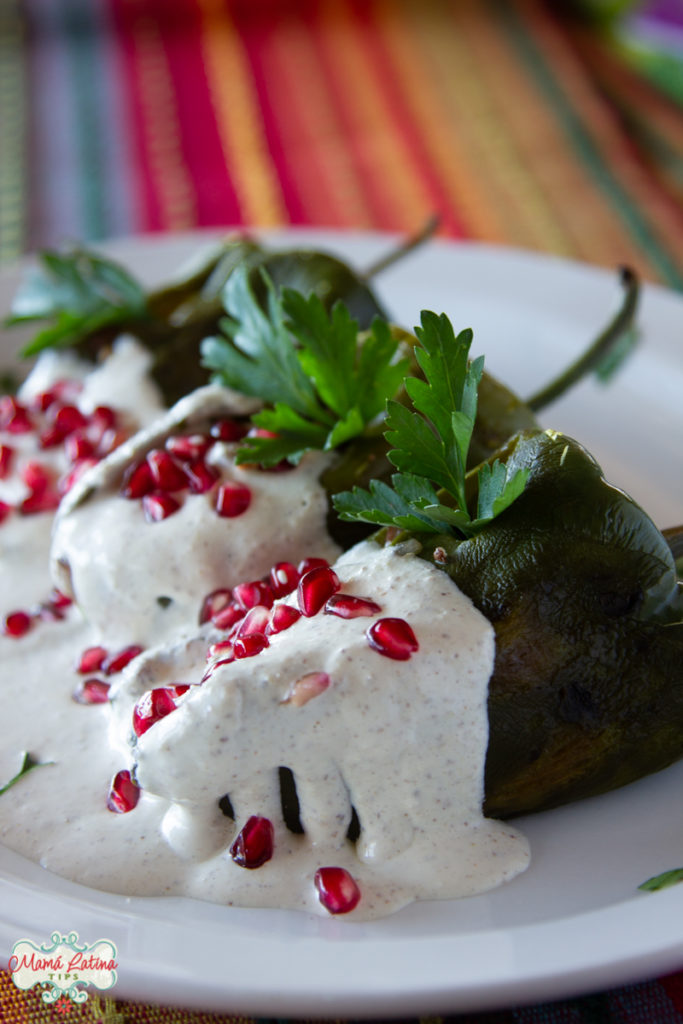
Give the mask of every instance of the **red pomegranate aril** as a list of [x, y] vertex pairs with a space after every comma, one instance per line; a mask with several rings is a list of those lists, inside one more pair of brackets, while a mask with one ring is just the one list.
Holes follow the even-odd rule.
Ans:
[[265, 635], [269, 635], [277, 633], [289, 628], [301, 617], [301, 612], [293, 606], [289, 605], [277, 605], [273, 608], [269, 622], [265, 629]]
[[15, 434], [20, 434], [29, 432], [33, 430], [34, 426], [26, 407], [15, 398], [11, 396], [3, 396], [0, 399], [0, 429], [5, 430], [10, 433]]
[[101, 670], [108, 676], [120, 672], [135, 658], [143, 652], [143, 647], [139, 645], [130, 645], [118, 651], [107, 656], [101, 666]]
[[248, 611], [236, 630], [235, 637], [240, 638], [258, 634], [264, 634], [269, 621], [270, 615], [269, 609], [265, 606], [261, 605], [256, 605]]
[[21, 473], [22, 479], [31, 492], [37, 495], [45, 492], [51, 483], [52, 479], [51, 473], [42, 465], [39, 462], [31, 461], [24, 466]]
[[258, 605], [262, 605], [268, 608], [272, 607], [275, 597], [269, 584], [262, 580], [258, 580], [237, 584], [233, 589], [232, 595], [234, 600], [242, 607], [247, 610]]
[[361, 895], [360, 889], [350, 873], [342, 867], [328, 866], [318, 869], [315, 875], [314, 882], [320, 902], [330, 914], [340, 914], [349, 913], [360, 903]]
[[190, 684], [175, 684], [169, 688], [173, 696], [177, 698], [183, 696], [190, 688]]
[[85, 649], [81, 655], [76, 670], [80, 674], [89, 674], [101, 670], [108, 656], [108, 652], [103, 646], [94, 646]]
[[230, 629], [244, 617], [246, 610], [236, 603], [232, 601], [222, 609], [214, 613], [211, 619], [212, 624], [219, 630], [225, 631]]
[[145, 519], [148, 523], [158, 523], [168, 518], [177, 512], [181, 507], [180, 502], [169, 493], [152, 493], [144, 495], [142, 499], [142, 506]]
[[19, 507], [21, 514], [26, 515], [55, 511], [59, 505], [60, 501], [60, 494], [51, 488], [46, 489], [48, 490], [34, 492], [27, 496], [21, 503]]
[[65, 617], [65, 611], [58, 607], [48, 601], [40, 604], [34, 617], [44, 622], [51, 622], [62, 621]]
[[146, 692], [134, 707], [132, 719], [133, 729], [137, 736], [143, 735], [149, 728], [161, 719], [176, 710], [173, 691], [169, 688], [159, 687]]
[[82, 432], [75, 432], [66, 437], [64, 444], [66, 455], [71, 462], [76, 462], [94, 455], [95, 447], [92, 441]]
[[367, 631], [366, 635], [370, 646], [384, 656], [397, 660], [408, 660], [420, 647], [412, 629], [405, 620], [398, 618], [383, 618], [376, 621]]
[[141, 791], [133, 779], [129, 770], [121, 770], [113, 777], [107, 801], [107, 808], [114, 813], [127, 813], [133, 810], [138, 803]]
[[73, 467], [66, 475], [62, 477], [58, 483], [58, 489], [61, 496], [66, 495], [71, 489], [85, 473], [89, 469], [98, 464], [99, 459], [93, 456], [85, 458], [81, 459], [74, 463]]
[[166, 440], [165, 445], [166, 450], [174, 457], [182, 461], [191, 462], [202, 458], [212, 445], [212, 439], [200, 433], [195, 435], [185, 435], [171, 436]]
[[238, 866], [248, 869], [256, 869], [260, 867], [272, 858], [274, 850], [274, 831], [273, 826], [269, 819], [261, 816], [251, 816], [240, 831], [230, 848], [230, 853], [233, 860]]
[[150, 468], [147, 461], [135, 464], [129, 467], [124, 474], [121, 491], [122, 496], [129, 499], [137, 499], [143, 497], [154, 489], [154, 484]]
[[256, 633], [237, 638], [234, 642], [233, 648], [235, 659], [242, 659], [255, 656], [268, 646], [268, 638], [262, 633]]
[[78, 703], [91, 705], [96, 704], [103, 704], [109, 702], [109, 696], [110, 684], [100, 679], [92, 677], [83, 681], [73, 694], [73, 699]]
[[200, 681], [200, 684], [206, 682], [214, 673], [219, 668], [235, 661], [233, 652], [229, 656], [212, 663], [207, 669]]
[[3, 501], [0, 501], [0, 523], [2, 523], [10, 514], [12, 510], [12, 506]]
[[71, 606], [73, 603], [73, 599], [69, 596], [65, 594], [57, 588], [53, 588], [50, 593], [49, 602], [55, 607], [62, 609]]
[[102, 433], [97, 442], [96, 452], [101, 458], [109, 454], [122, 444], [130, 436], [127, 431], [120, 429], [109, 429]]
[[213, 467], [201, 460], [197, 460], [186, 464], [185, 471], [190, 492], [194, 494], [202, 494], [208, 492], [214, 485], [219, 476], [219, 472]]
[[274, 594], [278, 598], [286, 596], [295, 590], [299, 580], [299, 573], [296, 567], [290, 562], [279, 562], [270, 570], [270, 584]]
[[324, 610], [325, 614], [332, 614], [347, 619], [375, 615], [381, 611], [380, 605], [370, 599], [338, 593], [331, 596], [326, 603]]
[[219, 588], [209, 593], [205, 598], [200, 611], [199, 620], [200, 625], [213, 620], [213, 616], [222, 610], [231, 602], [232, 596], [232, 591], [228, 588]]
[[9, 473], [14, 451], [13, 447], [6, 445], [0, 445], [0, 479], [5, 479]]
[[64, 436], [86, 427], [88, 422], [86, 416], [79, 410], [77, 406], [67, 404], [59, 407], [51, 418], [54, 426], [61, 431]]
[[303, 614], [308, 617], [315, 615], [325, 604], [330, 597], [340, 589], [341, 584], [337, 575], [329, 565], [312, 568], [302, 576], [299, 582], [297, 596], [299, 607]]
[[100, 434], [102, 434], [107, 431], [115, 429], [117, 425], [117, 415], [114, 409], [105, 405], [98, 405], [93, 411], [90, 417], [90, 422], [92, 426], [96, 427]]
[[167, 451], [159, 449], [154, 449], [147, 453], [146, 461], [149, 466], [154, 486], [164, 492], [171, 492], [185, 489], [188, 485], [186, 473]]
[[51, 425], [42, 431], [39, 437], [39, 447], [43, 449], [47, 449], [55, 447], [61, 444], [64, 440], [64, 434], [62, 430], [55, 425]]
[[328, 674], [324, 672], [319, 671], [308, 673], [303, 676], [293, 684], [283, 701], [283, 703], [294, 705], [296, 707], [302, 707], [312, 699], [325, 691], [330, 685], [330, 678]]
[[231, 419], [222, 419], [213, 424], [210, 431], [211, 437], [214, 439], [226, 442], [235, 442], [240, 440], [245, 437], [248, 431], [248, 427], [245, 423]]
[[58, 400], [58, 395], [56, 389], [48, 389], [33, 396], [30, 401], [30, 406], [32, 410], [40, 412], [45, 412], [54, 402]]
[[208, 648], [206, 657], [208, 662], [214, 658], [221, 657], [232, 654], [233, 644], [231, 640], [226, 640], [213, 643]]
[[329, 562], [325, 559], [317, 557], [306, 557], [297, 565], [297, 570], [299, 578], [315, 568], [323, 568], [329, 566]]
[[5, 618], [3, 628], [4, 635], [10, 636], [16, 638], [22, 637], [29, 631], [33, 624], [34, 619], [30, 614], [22, 610], [18, 610], [9, 613]]
[[220, 517], [233, 518], [245, 513], [251, 502], [251, 491], [245, 485], [234, 483], [221, 484], [216, 493], [215, 510]]

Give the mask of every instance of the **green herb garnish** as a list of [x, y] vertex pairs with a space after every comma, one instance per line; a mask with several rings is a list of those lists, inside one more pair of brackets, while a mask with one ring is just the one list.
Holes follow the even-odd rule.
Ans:
[[408, 360], [395, 361], [398, 344], [386, 322], [375, 318], [369, 331], [359, 337], [358, 326], [343, 303], [337, 302], [328, 314], [320, 298], [313, 294], [306, 296], [285, 287], [279, 296], [269, 279], [263, 275], [267, 291], [264, 311], [252, 292], [246, 271], [238, 268], [229, 279], [224, 290], [224, 304], [229, 316], [220, 326], [228, 338], [210, 337], [202, 343], [203, 364], [216, 372], [214, 379], [247, 395], [258, 397], [270, 406], [252, 417], [254, 424], [263, 431], [277, 436], [249, 436], [236, 454], [237, 463], [254, 462], [271, 467], [286, 458], [295, 465], [308, 449], [329, 450], [359, 435], [383, 413], [387, 398], [397, 392], [407, 372]]
[[7, 782], [0, 787], [0, 796], [6, 792], [23, 777], [36, 767], [44, 766], [53, 764], [55, 762], [40, 762], [34, 759], [30, 753], [24, 752], [21, 766], [19, 772]]
[[683, 868], [679, 868], [666, 871], [650, 878], [638, 886], [638, 890], [649, 891], [657, 891], [674, 885], [683, 881]]
[[392, 448], [388, 453], [389, 460], [401, 471], [392, 477], [392, 486], [373, 480], [368, 491], [358, 488], [334, 496], [333, 502], [341, 518], [425, 532], [457, 532], [467, 537], [475, 533], [508, 507], [524, 491], [528, 470], [518, 470], [510, 476], [505, 464], [498, 459], [480, 466], [475, 475], [477, 501], [474, 516], [469, 510], [466, 473], [467, 457], [477, 413], [477, 390], [483, 371], [483, 357], [469, 361], [472, 332], [466, 329], [456, 337], [447, 316], [423, 311], [416, 333], [419, 343], [414, 352], [425, 379], [410, 377], [405, 379], [405, 388], [415, 412], [395, 401], [388, 401], [385, 436]]
[[46, 251], [39, 255], [39, 266], [28, 273], [13, 302], [6, 324], [10, 325], [37, 320], [46, 320], [51, 324], [39, 332], [22, 352], [29, 357], [49, 347], [74, 346], [94, 332], [144, 318], [147, 308], [145, 292], [129, 273], [113, 262], [81, 248], [65, 253]]

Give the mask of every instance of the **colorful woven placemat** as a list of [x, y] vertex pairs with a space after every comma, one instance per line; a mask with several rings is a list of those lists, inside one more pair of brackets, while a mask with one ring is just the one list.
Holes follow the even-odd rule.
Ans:
[[[411, 232], [436, 212], [442, 235], [525, 247], [607, 266], [629, 263], [651, 280], [683, 288], [683, 14], [674, 0], [632, 4], [627, 20], [605, 26], [577, 14], [608, 5], [530, 0], [13, 0], [0, 0], [0, 261], [64, 242], [216, 226], [307, 226]], [[627, 1024], [679, 1024], [683, 1019], [683, 974], [578, 999], [528, 1008], [442, 1019], [487, 1024], [612, 1021]], [[0, 971], [0, 1024], [83, 1020], [89, 1024], [201, 1024], [248, 1019], [133, 1004], [91, 995], [86, 1004], [45, 1007], [36, 991], [23, 993]]]

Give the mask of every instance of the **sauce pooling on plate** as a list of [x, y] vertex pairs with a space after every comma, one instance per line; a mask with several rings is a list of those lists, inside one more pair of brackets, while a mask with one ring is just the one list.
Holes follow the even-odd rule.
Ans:
[[[6, 734], [13, 740], [0, 759], [0, 779], [12, 778], [26, 749], [44, 765], [22, 778], [0, 797], [0, 836], [6, 845], [50, 870], [95, 888], [132, 895], [186, 895], [228, 904], [287, 907], [364, 919], [384, 915], [416, 899], [452, 898], [481, 892], [514, 876], [528, 864], [528, 844], [516, 830], [483, 817], [481, 808], [488, 730], [486, 703], [494, 655], [493, 628], [445, 574], [408, 551], [364, 542], [341, 556], [325, 531], [326, 501], [318, 477], [326, 456], [307, 457], [293, 470], [278, 472], [234, 466], [230, 438], [216, 436], [215, 424], [249, 411], [224, 389], [207, 388], [165, 413], [145, 376], [142, 356], [128, 380], [114, 357], [98, 370], [96, 399], [87, 378], [69, 403], [84, 416], [83, 435], [98, 406], [111, 408], [121, 431], [119, 448], [79, 455], [90, 461], [64, 483], [74, 463], [56, 465], [48, 473], [62, 499], [51, 549], [57, 592], [47, 570], [53, 507], [25, 515], [16, 506], [29, 495], [36, 430], [15, 433], [5, 421], [0, 443], [13, 450], [1, 480], [9, 509], [0, 528], [3, 579], [12, 580], [1, 613], [26, 612], [29, 626], [0, 637], [0, 683], [5, 693]], [[170, 465], [155, 453], [166, 452], [185, 473], [193, 458], [187, 438], [199, 439], [208, 475], [196, 486], [158, 476], [138, 494], [124, 494], [136, 467]], [[71, 369], [53, 358], [26, 383], [18, 402], [43, 426], [56, 418], [44, 396]], [[77, 452], [76, 426], [55, 445], [53, 456]], [[171, 496], [167, 514], [150, 514], [148, 496]], [[24, 455], [13, 451], [21, 434]]]

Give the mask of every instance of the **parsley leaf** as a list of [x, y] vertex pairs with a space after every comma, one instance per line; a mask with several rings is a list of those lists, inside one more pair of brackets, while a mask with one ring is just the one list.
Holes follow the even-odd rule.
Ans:
[[51, 324], [38, 333], [21, 354], [27, 356], [34, 355], [46, 348], [76, 345], [84, 338], [96, 331], [141, 320], [147, 316], [147, 302], [144, 290], [126, 270], [109, 260], [81, 248], [65, 253], [46, 251], [40, 254], [40, 264], [29, 273], [14, 299], [6, 325], [46, 319]]
[[305, 295], [285, 287], [279, 296], [268, 276], [262, 273], [266, 289], [266, 307], [264, 312], [251, 290], [247, 272], [237, 268], [228, 281], [222, 295], [228, 317], [219, 324], [226, 337], [210, 337], [202, 343], [203, 364], [216, 372], [213, 380], [263, 400], [268, 407], [251, 417], [260, 431], [246, 439], [236, 454], [237, 463], [256, 462], [269, 467], [285, 459], [296, 464], [307, 449], [330, 450], [363, 433], [367, 425], [383, 413], [387, 398], [397, 392], [407, 372], [407, 360], [395, 360], [398, 344], [386, 322], [376, 319], [368, 332], [359, 335], [358, 324], [340, 301], [328, 313], [318, 295]]
[[30, 753], [24, 752], [22, 759], [22, 763], [19, 772], [7, 782], [0, 786], [0, 795], [4, 794], [24, 776], [37, 767], [53, 764], [53, 762], [40, 762], [34, 759]]
[[679, 868], [666, 871], [650, 878], [638, 886], [638, 890], [649, 891], [657, 891], [674, 885], [683, 881], [683, 868]]
[[466, 329], [456, 336], [447, 317], [424, 310], [416, 333], [419, 343], [414, 352], [425, 379], [411, 376], [405, 380], [405, 389], [413, 405], [413, 411], [395, 401], [388, 401], [385, 436], [391, 447], [387, 457], [401, 472], [392, 477], [393, 491], [386, 485], [371, 484], [368, 491], [358, 488], [333, 496], [333, 503], [342, 520], [394, 525], [416, 531], [454, 531], [466, 537], [475, 533], [508, 507], [523, 492], [528, 476], [528, 470], [518, 470], [512, 475], [500, 460], [483, 464], [476, 473], [477, 495], [476, 515], [470, 515], [467, 497], [467, 459], [477, 413], [477, 392], [483, 371], [483, 357], [469, 361], [472, 332]]

